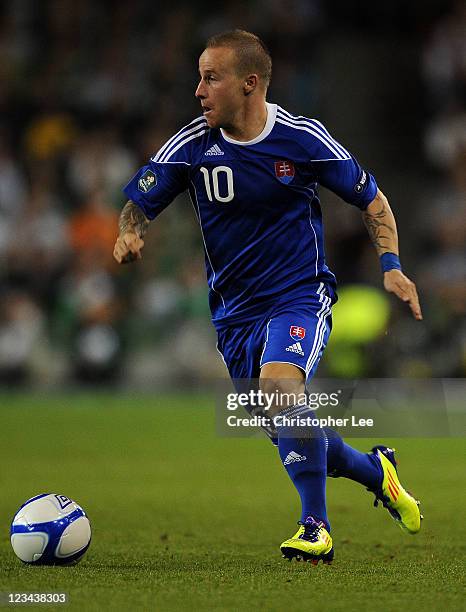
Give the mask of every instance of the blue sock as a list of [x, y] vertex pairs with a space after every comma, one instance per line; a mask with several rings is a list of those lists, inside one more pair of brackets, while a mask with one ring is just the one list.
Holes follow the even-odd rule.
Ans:
[[[315, 413], [306, 405], [290, 407], [280, 413], [275, 417], [278, 437], [278, 449], [283, 464], [300, 495], [302, 507], [301, 522], [311, 515], [314, 519], [323, 521], [330, 530], [326, 509], [326, 443], [323, 430], [319, 427], [296, 425], [296, 419], [315, 418]], [[295, 420], [293, 424], [283, 423], [282, 417]]]
[[353, 448], [345, 443], [337, 432], [329, 428], [324, 428], [328, 446], [327, 455], [327, 471], [330, 476], [338, 477], [342, 476], [353, 480], [371, 489], [379, 487], [383, 478], [383, 474], [378, 461], [372, 454], [363, 453]]

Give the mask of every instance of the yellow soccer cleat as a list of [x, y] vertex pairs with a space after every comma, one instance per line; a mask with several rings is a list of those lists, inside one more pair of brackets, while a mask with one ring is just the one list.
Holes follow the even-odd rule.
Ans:
[[395, 450], [384, 446], [377, 446], [372, 449], [372, 453], [377, 457], [380, 462], [383, 473], [383, 479], [380, 490], [368, 489], [375, 494], [376, 498], [374, 505], [377, 506], [379, 500], [401, 528], [411, 534], [416, 534], [420, 529], [422, 517], [419, 508], [419, 502], [408, 492], [403, 488], [398, 477], [396, 466], [397, 464], [394, 455]]
[[280, 547], [283, 557], [291, 561], [294, 557], [297, 561], [309, 561], [316, 566], [321, 559], [326, 565], [332, 562], [334, 555], [332, 539], [323, 522], [315, 520], [311, 515], [303, 522], [298, 522], [299, 528], [295, 535], [291, 538], [283, 542]]

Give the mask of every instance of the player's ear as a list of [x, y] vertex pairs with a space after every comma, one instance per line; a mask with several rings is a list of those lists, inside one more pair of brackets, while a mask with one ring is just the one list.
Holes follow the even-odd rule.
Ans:
[[244, 84], [243, 89], [245, 97], [246, 96], [253, 92], [256, 88], [258, 84], [258, 78], [256, 74], [251, 74], [246, 78]]

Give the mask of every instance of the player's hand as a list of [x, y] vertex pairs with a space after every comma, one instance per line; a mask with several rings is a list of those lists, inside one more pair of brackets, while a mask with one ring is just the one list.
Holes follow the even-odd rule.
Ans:
[[404, 302], [408, 303], [416, 320], [421, 320], [423, 319], [418, 296], [415, 284], [399, 270], [394, 269], [384, 273], [384, 286], [387, 291], [393, 293]]
[[124, 264], [129, 263], [138, 259], [142, 259], [141, 251], [144, 246], [144, 242], [136, 233], [128, 232], [117, 238], [114, 248], [113, 255], [116, 261], [120, 264]]

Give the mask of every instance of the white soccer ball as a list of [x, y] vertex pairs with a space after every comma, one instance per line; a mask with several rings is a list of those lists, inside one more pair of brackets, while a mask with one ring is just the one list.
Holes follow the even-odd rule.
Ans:
[[82, 558], [89, 546], [91, 538], [91, 530], [90, 523], [83, 509], [72, 500], [63, 495], [46, 493], [35, 496], [24, 503], [13, 518], [10, 531], [12, 547], [16, 555], [25, 563], [40, 565], [64, 565], [76, 563]]

